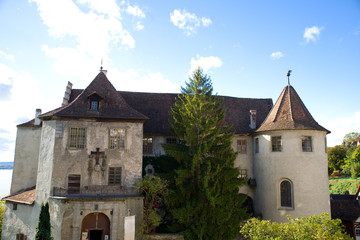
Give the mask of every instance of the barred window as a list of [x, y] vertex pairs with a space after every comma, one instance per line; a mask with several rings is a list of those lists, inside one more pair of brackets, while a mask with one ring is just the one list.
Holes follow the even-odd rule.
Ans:
[[143, 154], [152, 154], [153, 150], [152, 152], [152, 138], [150, 137], [146, 138], [144, 138], [143, 141]]
[[259, 138], [255, 138], [255, 153], [259, 153]]
[[26, 240], [27, 238], [27, 236], [21, 233], [17, 233], [19, 234], [16, 234], [16, 240]]
[[69, 148], [74, 149], [83, 149], [85, 148], [86, 130], [85, 128], [77, 127], [71, 127], [69, 131]]
[[292, 185], [290, 181], [288, 180], [284, 180], [280, 183], [280, 187], [281, 203], [281, 207], [293, 207], [292, 200]]
[[272, 147], [272, 151], [275, 152], [281, 152], [282, 150], [282, 145], [281, 136], [273, 136], [271, 137]]
[[81, 176], [77, 174], [72, 174], [68, 175], [68, 194], [79, 194], [80, 192], [80, 184]]
[[110, 167], [109, 169], [109, 173], [108, 184], [111, 185], [121, 185], [121, 172], [122, 168], [120, 167]]
[[240, 169], [240, 173], [239, 177], [242, 178], [247, 178], [247, 169]]
[[110, 149], [125, 149], [125, 140], [126, 132], [125, 128], [112, 128], [114, 129], [110, 129]]
[[245, 140], [237, 140], [237, 151], [240, 153], [246, 154], [247, 148], [247, 141]]
[[303, 136], [301, 137], [302, 141], [302, 151], [305, 152], [312, 152], [312, 137], [310, 136]]

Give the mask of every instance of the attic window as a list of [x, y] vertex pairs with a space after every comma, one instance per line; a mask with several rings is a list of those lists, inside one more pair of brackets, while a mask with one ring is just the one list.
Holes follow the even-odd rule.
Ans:
[[90, 108], [92, 110], [98, 110], [98, 108], [99, 102], [97, 101], [91, 101]]

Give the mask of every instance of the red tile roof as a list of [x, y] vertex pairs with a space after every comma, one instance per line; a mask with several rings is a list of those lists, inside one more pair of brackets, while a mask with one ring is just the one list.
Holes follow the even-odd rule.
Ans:
[[329, 131], [318, 124], [307, 109], [295, 90], [292, 86], [288, 85], [283, 90], [278, 99], [265, 120], [262, 124], [255, 132], [260, 132], [276, 130], [316, 130], [325, 131], [329, 133], [331, 132]]
[[21, 203], [24, 204], [31, 205], [34, 203], [35, 199], [35, 192], [36, 190], [35, 185], [34, 187], [27, 189], [21, 191], [6, 197], [1, 200], [17, 203]]

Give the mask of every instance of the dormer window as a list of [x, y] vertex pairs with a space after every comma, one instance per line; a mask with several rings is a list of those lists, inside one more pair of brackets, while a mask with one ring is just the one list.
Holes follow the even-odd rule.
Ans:
[[100, 103], [103, 98], [95, 92], [94, 92], [88, 96], [89, 102], [89, 109], [93, 111], [98, 111], [100, 106]]
[[99, 102], [97, 101], [91, 101], [90, 109], [93, 110], [98, 110], [98, 108]]

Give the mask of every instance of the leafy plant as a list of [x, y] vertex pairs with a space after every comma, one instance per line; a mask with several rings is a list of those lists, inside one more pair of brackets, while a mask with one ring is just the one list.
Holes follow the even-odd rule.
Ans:
[[240, 231], [243, 236], [252, 240], [306, 240], [310, 239], [317, 240], [351, 240], [352, 238], [348, 235], [345, 232], [340, 219], [331, 220], [328, 213], [323, 213], [323, 214], [306, 217], [292, 218], [288, 215], [289, 222], [283, 223], [272, 222], [268, 220], [261, 220], [254, 218], [247, 221]]
[[1, 236], [2, 234], [3, 218], [4, 215], [5, 201], [0, 201], [0, 240], [3, 238]]
[[142, 181], [135, 185], [140, 188], [144, 195], [144, 218], [143, 233], [155, 233], [156, 229], [160, 224], [162, 220], [159, 215], [159, 211], [160, 207], [163, 203], [163, 199], [166, 195], [167, 191], [167, 182], [159, 177], [155, 176], [145, 176]]

